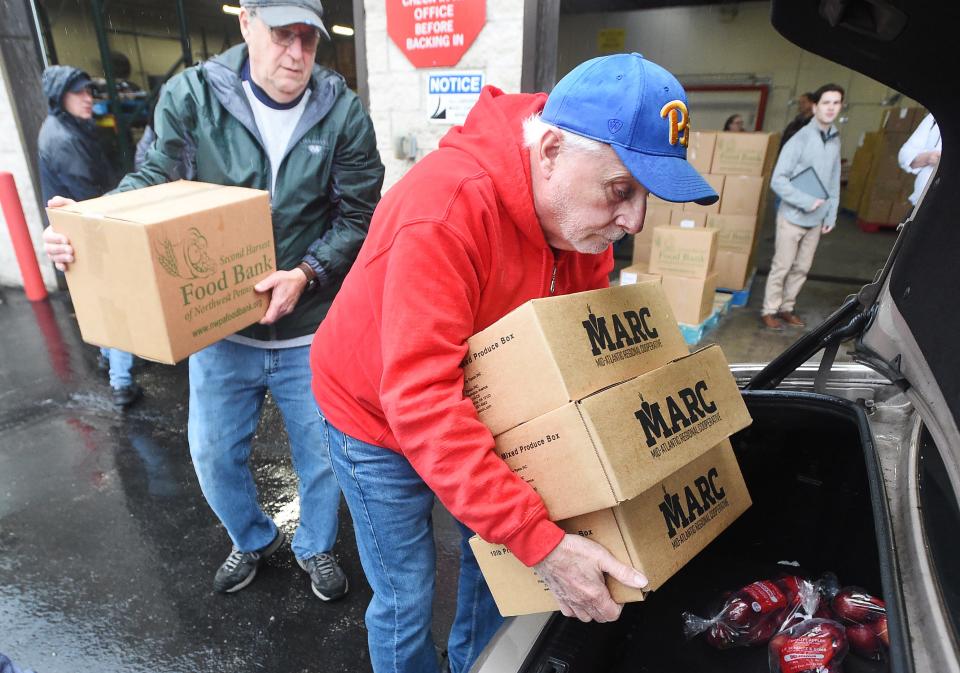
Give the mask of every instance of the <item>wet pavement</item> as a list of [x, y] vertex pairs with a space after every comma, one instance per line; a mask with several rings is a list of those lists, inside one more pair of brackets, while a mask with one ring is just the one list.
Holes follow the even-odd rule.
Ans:
[[[261, 670], [298, 673], [369, 670], [363, 615], [371, 591], [362, 577], [347, 509], [341, 506], [341, 528], [337, 552], [349, 576], [352, 590], [343, 601], [327, 604], [314, 597], [288, 546], [272, 557], [247, 589], [225, 597], [211, 590], [213, 572], [229, 551], [229, 539], [204, 501], [191, 464], [186, 436], [187, 376], [185, 363], [172, 367], [139, 361], [136, 375], [146, 390], [145, 398], [124, 415], [112, 409], [106, 377], [96, 366], [96, 349], [81, 342], [68, 299], [62, 294], [33, 305], [18, 290], [0, 289], [0, 652], [38, 673], [118, 672], [211, 673]], [[254, 442], [253, 465], [264, 508], [291, 537], [297, 520], [296, 484], [277, 407], [268, 402]], [[454, 610], [458, 536], [450, 516], [439, 507], [435, 513], [439, 560], [438, 593], [435, 609], [435, 635], [444, 642]]]

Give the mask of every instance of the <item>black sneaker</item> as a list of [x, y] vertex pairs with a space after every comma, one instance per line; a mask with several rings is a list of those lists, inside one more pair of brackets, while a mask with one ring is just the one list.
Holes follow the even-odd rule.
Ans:
[[328, 553], [321, 553], [304, 560], [297, 559], [297, 564], [310, 575], [312, 592], [323, 601], [332, 601], [343, 597], [348, 591], [348, 579], [338, 564], [334, 556]]
[[143, 389], [138, 384], [134, 383], [120, 388], [112, 389], [112, 401], [114, 406], [120, 409], [123, 409], [131, 405], [135, 402], [143, 395]]
[[283, 544], [285, 537], [280, 530], [271, 543], [262, 549], [251, 552], [242, 552], [234, 546], [224, 563], [218, 568], [214, 580], [214, 590], [219, 593], [232, 593], [242, 589], [252, 582], [256, 575], [259, 566]]

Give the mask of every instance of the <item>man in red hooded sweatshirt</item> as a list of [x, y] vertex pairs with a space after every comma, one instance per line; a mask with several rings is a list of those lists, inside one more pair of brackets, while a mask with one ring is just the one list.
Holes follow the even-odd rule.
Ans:
[[472, 665], [501, 620], [466, 540], [472, 532], [509, 548], [520, 561], [535, 568], [554, 593], [564, 615], [596, 621], [614, 621], [621, 611], [604, 586], [604, 572], [638, 589], [647, 579], [592, 541], [565, 533], [551, 521], [540, 497], [495, 454], [493, 438], [464, 394], [461, 363], [467, 352], [466, 339], [530, 299], [606, 287], [612, 267], [611, 243], [642, 228], [648, 192], [672, 202], [714, 203], [719, 197], [685, 159], [689, 129], [685, 91], [670, 73], [635, 53], [588, 60], [562, 79], [550, 95], [507, 95], [492, 87], [485, 88], [463, 126], [451, 129], [434, 152], [415, 165], [381, 200], [360, 253], [312, 345], [313, 390], [324, 422], [331, 460], [353, 518], [362, 564], [374, 593], [366, 614], [371, 659], [375, 673], [434, 673], [439, 670], [430, 630], [436, 564], [431, 515], [436, 496], [460, 523], [464, 534], [456, 616], [448, 644], [449, 671], [461, 673]]

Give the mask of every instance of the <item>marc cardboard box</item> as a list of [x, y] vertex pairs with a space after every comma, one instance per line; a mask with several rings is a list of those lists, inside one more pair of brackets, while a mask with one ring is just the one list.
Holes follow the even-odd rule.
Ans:
[[710, 132], [696, 131], [690, 133], [687, 150], [687, 161], [702, 174], [711, 172], [711, 167], [717, 135], [716, 132]]
[[464, 393], [474, 404], [480, 418], [495, 435], [605, 388], [657, 368], [689, 352], [659, 282], [637, 284], [531, 300], [467, 340], [468, 352], [463, 363]]
[[758, 220], [757, 215], [726, 215], [721, 214], [708, 216], [707, 227], [717, 229], [717, 251], [727, 251], [740, 252], [748, 254], [752, 251], [757, 230]]
[[[632, 589], [608, 577], [607, 585], [614, 600], [621, 603], [643, 601], [648, 592], [657, 590], [736, 520], [752, 503], [729, 440], [723, 440], [718, 445], [680, 468], [632, 499], [617, 506], [558, 522], [566, 532], [583, 536], [604, 546], [615, 558], [640, 570], [649, 579], [645, 590]], [[474, 535], [470, 544], [501, 614], [507, 616], [559, 610], [555, 598], [533, 569], [524, 565], [503, 545], [491, 544]]]
[[[721, 211], [721, 202], [719, 199], [717, 202], [708, 206], [700, 205], [693, 202], [685, 202], [681, 210], [689, 212], [712, 213], [717, 213]], [[705, 173], [701, 175], [712, 187], [718, 196], [722, 198], [726, 176]]]
[[635, 284], [643, 282], [651, 282], [661, 283], [661, 274], [653, 274], [649, 272], [649, 267], [647, 263], [637, 263], [621, 269], [619, 279], [620, 286], [624, 285]]
[[[653, 232], [656, 227], [670, 225], [671, 214], [677, 209], [663, 206], [650, 204], [646, 209], [643, 227], [633, 238], [633, 263], [648, 263], [653, 237]], [[665, 204], [668, 202], [660, 202]]]
[[661, 284], [678, 322], [691, 325], [698, 325], [712, 313], [714, 297], [716, 291], [718, 275], [714, 271], [705, 278], [692, 278], [683, 276], [663, 275], [661, 279]]
[[718, 132], [710, 173], [729, 175], [745, 175], [760, 176], [764, 175], [764, 167], [767, 162], [769, 148], [771, 144], [771, 134], [760, 132]]
[[723, 184], [723, 192], [719, 207], [719, 214], [728, 215], [751, 215], [755, 216], [758, 214], [764, 182], [764, 176], [754, 176], [728, 175]]
[[130, 352], [149, 360], [171, 364], [257, 321], [266, 313], [267, 296], [254, 293], [253, 286], [276, 269], [269, 196], [266, 191], [188, 181], [179, 181], [106, 196], [46, 211], [55, 230], [68, 236], [76, 252], [76, 260], [65, 273], [82, 336], [85, 342]]
[[654, 231], [649, 267], [651, 272], [656, 273], [702, 278], [706, 278], [712, 270], [717, 247], [717, 233], [715, 229], [701, 227], [693, 228], [672, 227], [658, 227]]
[[495, 450], [516, 474], [529, 483], [541, 496], [553, 521], [616, 505], [635, 496], [735, 432], [752, 422], [720, 347], [712, 345], [626, 382], [616, 385], [542, 415], [495, 437]]
[[736, 291], [745, 289], [752, 268], [751, 261], [751, 253], [735, 252], [727, 250], [719, 250], [716, 255], [714, 268], [717, 274], [717, 287]]

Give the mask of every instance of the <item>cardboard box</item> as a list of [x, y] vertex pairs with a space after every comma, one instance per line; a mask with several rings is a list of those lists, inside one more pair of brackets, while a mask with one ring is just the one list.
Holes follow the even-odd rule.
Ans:
[[171, 364], [261, 319], [267, 308], [267, 296], [253, 293], [253, 286], [276, 269], [269, 196], [265, 191], [187, 181], [180, 181], [106, 196], [47, 211], [52, 227], [69, 237], [77, 258], [65, 275], [84, 342], [133, 353], [145, 359]]
[[649, 266], [645, 263], [637, 263], [621, 269], [619, 279], [620, 285], [624, 285], [635, 284], [643, 282], [651, 282], [661, 283], [661, 275], [649, 273]]
[[914, 205], [905, 199], [895, 202], [891, 209], [889, 216], [889, 221], [895, 224], [899, 224], [906, 221], [912, 213]]
[[719, 132], [717, 136], [713, 159], [710, 173], [729, 175], [743, 175], [762, 176], [766, 164], [771, 138], [771, 134], [759, 132]]
[[[766, 156], [762, 170], [762, 174], [767, 182], [767, 187], [772, 176], [775, 165], [779, 155], [779, 150], [782, 134], [781, 132], [773, 132], [769, 134]], [[767, 193], [765, 188], [764, 193]]]
[[648, 263], [652, 244], [654, 229], [659, 226], [669, 226], [672, 212], [676, 209], [658, 206], [648, 205], [645, 213], [644, 224], [640, 232], [634, 235], [632, 263]]
[[758, 219], [756, 215], [726, 215], [721, 214], [708, 216], [707, 227], [717, 229], [717, 251], [727, 251], [740, 252], [749, 254], [752, 250], [757, 230]]
[[756, 216], [758, 213], [764, 181], [763, 176], [739, 176], [729, 175], [724, 182], [722, 197], [718, 213], [725, 215], [751, 215]]
[[544, 414], [495, 437], [496, 453], [539, 493], [554, 521], [612, 506], [632, 498], [751, 422], [739, 391], [720, 348], [713, 345], [640, 376]]
[[676, 210], [671, 211], [670, 226], [684, 228], [690, 228], [705, 227], [708, 213], [706, 212], [694, 212]]
[[690, 133], [687, 151], [687, 161], [702, 174], [711, 172], [711, 167], [717, 135], [716, 132], [706, 132], [699, 131]]
[[916, 127], [926, 114], [923, 108], [913, 108], [902, 107], [898, 108], [891, 108], [884, 110], [881, 126], [885, 131], [909, 133]]
[[712, 273], [704, 279], [667, 275], [662, 276], [661, 281], [662, 286], [676, 318], [678, 322], [693, 325], [698, 325], [712, 313], [714, 296], [717, 286], [717, 273]]
[[[699, 205], [694, 202], [684, 202], [682, 211], [706, 213], [720, 213], [721, 205], [720, 199], [717, 202], [709, 206]], [[703, 174], [703, 178], [710, 184], [719, 197], [722, 197], [724, 190], [725, 176], [721, 175]]]
[[657, 227], [654, 232], [653, 242], [650, 259], [650, 271], [656, 273], [706, 278], [712, 270], [717, 247], [717, 230], [702, 227], [690, 229], [677, 227]]
[[752, 268], [751, 261], [751, 254], [726, 250], [718, 250], [715, 261], [715, 270], [717, 274], [717, 287], [735, 291], [745, 289]]
[[[679, 469], [631, 500], [613, 508], [587, 514], [559, 522], [566, 532], [583, 536], [604, 546], [617, 559], [638, 569], [649, 579], [645, 590], [632, 589], [608, 577], [607, 585], [614, 600], [621, 603], [642, 601], [648, 592], [656, 590], [734, 522], [752, 503], [730, 443], [725, 439], [715, 447]], [[509, 616], [558, 610], [558, 606], [550, 590], [531, 568], [524, 565], [503, 545], [490, 544], [475, 536], [469, 542], [502, 616]]]
[[465, 396], [471, 398], [480, 418], [495, 435], [612, 385], [659, 367], [689, 352], [659, 283], [650, 282], [528, 301], [467, 341], [469, 350], [463, 364]]
[[858, 212], [858, 218], [869, 223], [876, 223], [885, 224], [891, 222], [890, 217], [895, 203], [893, 199], [867, 195], [862, 203]]

